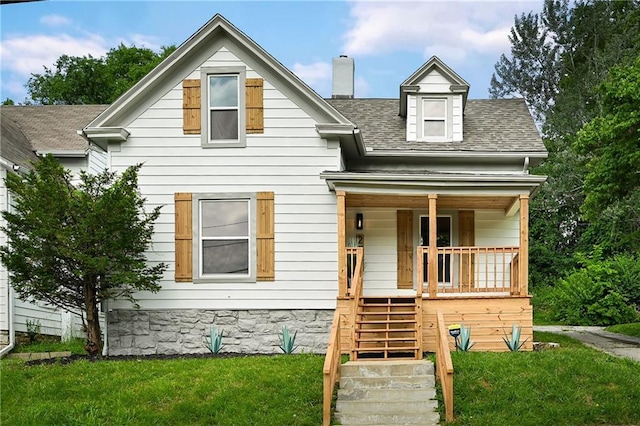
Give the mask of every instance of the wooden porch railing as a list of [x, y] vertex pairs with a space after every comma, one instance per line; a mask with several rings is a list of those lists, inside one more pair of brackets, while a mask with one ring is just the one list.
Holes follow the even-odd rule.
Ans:
[[340, 311], [336, 309], [334, 316], [326, 355], [323, 370], [323, 426], [329, 426], [331, 421], [331, 407], [335, 385], [339, 382], [340, 378], [341, 353], [340, 330]]
[[447, 422], [453, 421], [453, 406], [454, 402], [453, 397], [453, 379], [454, 371], [448, 344], [448, 334], [445, 327], [443, 315], [441, 311], [437, 309], [436, 314], [436, 370], [437, 376], [441, 384], [442, 391], [445, 408], [445, 417]]
[[350, 356], [350, 360], [355, 360], [356, 322], [358, 306], [363, 290], [364, 249], [361, 246], [356, 248], [347, 248], [348, 263], [351, 267], [348, 276], [349, 287], [348, 287], [349, 295], [352, 299], [351, 321], [352, 327], [351, 333], [352, 337], [352, 350]]
[[[519, 247], [438, 247], [436, 259], [428, 259], [428, 247], [417, 247], [418, 259], [418, 295], [423, 292], [424, 283], [428, 282], [429, 296], [433, 298], [439, 293], [489, 293], [504, 292], [514, 295], [520, 293], [518, 261]], [[425, 273], [430, 267], [437, 269], [437, 282], [429, 282]]]

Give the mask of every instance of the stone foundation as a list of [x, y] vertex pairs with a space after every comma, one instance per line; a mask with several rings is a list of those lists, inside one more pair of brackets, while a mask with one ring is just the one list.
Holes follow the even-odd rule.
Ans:
[[5, 346], [9, 344], [9, 334], [8, 330], [0, 330], [0, 346]]
[[215, 324], [217, 330], [223, 331], [223, 352], [234, 353], [282, 353], [279, 347], [279, 337], [283, 326], [287, 326], [292, 333], [297, 332], [296, 344], [298, 348], [295, 352], [325, 353], [334, 314], [334, 310], [245, 310], [241, 311], [221, 310], [165, 310], [161, 311], [145, 310], [115, 310], [108, 313], [108, 355], [194, 354], [210, 352], [204, 345], [208, 340], [211, 326]]

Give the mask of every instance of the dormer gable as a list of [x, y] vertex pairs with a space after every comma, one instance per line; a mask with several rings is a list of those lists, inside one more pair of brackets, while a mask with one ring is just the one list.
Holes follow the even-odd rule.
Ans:
[[463, 135], [463, 114], [469, 90], [469, 84], [437, 57], [433, 56], [400, 85], [400, 116], [406, 119], [407, 141], [443, 142], [447, 141], [456, 142], [462, 141]]

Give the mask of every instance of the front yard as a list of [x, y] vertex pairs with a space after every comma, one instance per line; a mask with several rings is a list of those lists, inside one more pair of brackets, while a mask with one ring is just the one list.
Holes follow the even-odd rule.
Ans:
[[[83, 360], [66, 365], [60, 364], [29, 366], [18, 360], [1, 360], [0, 423], [6, 425], [50, 424], [55, 425], [149, 424], [168, 425], [320, 425], [321, 420], [323, 356], [306, 355], [257, 357], [88, 362]], [[455, 425], [573, 425], [640, 424], [640, 411], [636, 408], [640, 397], [640, 363], [615, 358], [585, 347], [572, 339], [547, 333], [536, 333], [536, 340], [560, 342], [562, 348], [530, 353], [452, 353], [455, 371]]]

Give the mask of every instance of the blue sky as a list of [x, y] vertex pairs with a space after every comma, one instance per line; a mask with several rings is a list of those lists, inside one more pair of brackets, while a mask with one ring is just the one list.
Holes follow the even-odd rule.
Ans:
[[516, 14], [541, 11], [542, 1], [423, 1], [419, 2], [399, 1], [260, 1], [256, 2], [240, 1], [64, 1], [49, 0], [32, 3], [0, 5], [0, 99], [9, 97], [20, 103], [26, 96], [25, 84], [31, 73], [41, 73], [44, 66], [50, 66], [61, 54], [102, 56], [109, 49], [121, 43], [150, 47], [155, 50], [164, 45], [179, 45], [217, 13], [223, 15], [323, 96], [331, 95], [331, 58], [343, 54], [354, 57], [356, 66], [356, 97], [397, 97], [400, 84], [432, 55], [437, 55], [471, 85], [470, 98], [486, 98], [493, 67], [501, 54], [509, 52], [508, 34]]

